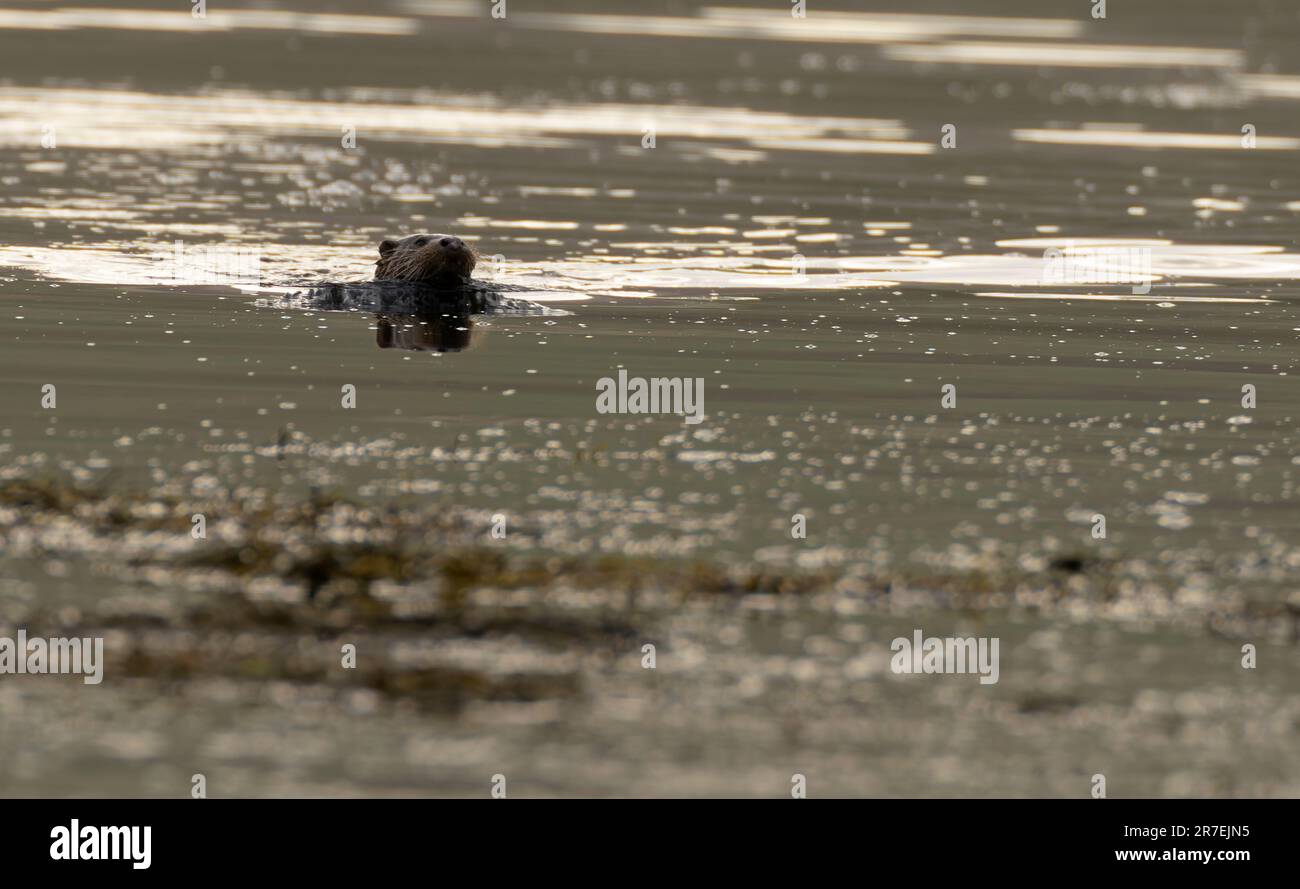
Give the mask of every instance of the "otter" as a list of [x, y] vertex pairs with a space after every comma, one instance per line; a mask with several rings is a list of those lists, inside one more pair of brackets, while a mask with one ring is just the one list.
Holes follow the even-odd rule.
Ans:
[[[343, 294], [336, 290], [327, 294], [337, 303], [341, 295], [348, 302], [383, 311], [416, 312], [423, 308], [453, 306], [472, 314], [498, 313], [527, 314], [558, 313], [526, 299], [503, 296], [505, 292], [527, 292], [528, 288], [471, 279], [479, 255], [459, 237], [446, 234], [415, 234], [398, 239], [386, 238], [379, 243], [374, 282], [364, 285], [328, 285], [329, 288], [348, 288]], [[342, 308], [363, 306], [337, 305]]]
[[421, 283], [437, 287], [455, 287], [468, 283], [479, 258], [474, 250], [458, 237], [444, 234], [416, 234], [399, 239], [385, 238], [379, 245], [379, 258], [376, 262], [375, 280]]
[[470, 346], [474, 315], [564, 315], [569, 313], [547, 307], [523, 297], [507, 296], [509, 292], [527, 293], [531, 288], [471, 279], [479, 255], [458, 236], [443, 234], [417, 234], [399, 238], [385, 238], [379, 243], [374, 280], [343, 283], [323, 283], [285, 298], [288, 302], [305, 308], [339, 311], [363, 311], [375, 313], [378, 347], [429, 351], [462, 351]]

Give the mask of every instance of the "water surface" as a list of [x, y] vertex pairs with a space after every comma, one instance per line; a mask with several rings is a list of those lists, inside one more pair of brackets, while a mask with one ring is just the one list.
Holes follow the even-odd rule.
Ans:
[[[65, 677], [0, 681], [0, 793], [182, 795], [201, 771], [216, 795], [486, 793], [491, 774], [507, 774], [513, 795], [785, 795], [796, 771], [817, 795], [1084, 795], [1102, 772], [1113, 795], [1294, 795], [1300, 791], [1296, 480], [1296, 335], [1300, 328], [1297, 17], [1262, 1], [1196, 9], [1154, 0], [1096, 22], [1079, 3], [817, 4], [804, 21], [770, 5], [514, 3], [502, 22], [467, 1], [214, 8], [205, 21], [142, 0], [137, 7], [40, 5], [0, 13], [0, 45], [11, 62], [0, 88], [0, 404], [0, 621], [7, 628], [108, 634], [110, 678], [93, 690]], [[283, 298], [315, 282], [368, 278], [381, 238], [420, 230], [456, 232], [477, 247], [487, 279], [528, 287], [556, 314], [455, 319], [310, 310]], [[914, 630], [1002, 638], [1001, 681], [891, 675], [888, 641]], [[618, 373], [704, 379], [706, 420], [596, 413], [596, 381]], [[1049, 257], [1137, 257], [1146, 281], [1061, 280]], [[177, 279], [177, 253], [253, 257], [253, 280]], [[341, 644], [358, 644], [364, 668], [338, 669]], [[193, 512], [212, 516], [207, 541], [188, 535]], [[1240, 668], [1244, 643], [1259, 647], [1258, 669]], [[644, 644], [657, 645], [657, 669], [641, 668]]]

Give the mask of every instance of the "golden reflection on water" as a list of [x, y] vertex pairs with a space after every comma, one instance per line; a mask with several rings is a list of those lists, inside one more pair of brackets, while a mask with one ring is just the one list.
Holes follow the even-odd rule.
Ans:
[[401, 17], [364, 15], [305, 13], [288, 11], [241, 9], [219, 9], [214, 3], [202, 19], [196, 19], [189, 10], [119, 9], [60, 7], [48, 9], [0, 10], [0, 29], [42, 30], [98, 29], [182, 32], [201, 34], [216, 34], [237, 30], [273, 30], [327, 34], [405, 35], [419, 32], [419, 25], [415, 21]]
[[435, 99], [411, 91], [387, 90], [388, 103], [371, 97], [372, 91], [358, 91], [356, 101], [309, 101], [236, 90], [212, 90], [199, 95], [174, 95], [107, 89], [10, 88], [0, 94], [0, 145], [38, 147], [45, 127], [59, 131], [61, 144], [74, 147], [167, 149], [189, 145], [220, 144], [267, 137], [338, 136], [342, 122], [371, 138], [495, 147], [560, 147], [572, 145], [572, 137], [606, 136], [627, 139], [637, 146], [647, 128], [663, 139], [736, 141], [757, 148], [857, 153], [924, 154], [934, 150], [932, 143], [907, 140], [912, 131], [896, 119], [839, 117], [686, 105], [584, 104], [558, 103], [539, 108], [513, 107], [482, 96], [437, 95]]
[[[640, 153], [640, 134], [650, 128], [686, 156], [740, 163], [766, 158], [773, 152], [921, 156], [936, 152], [936, 142], [913, 139], [913, 130], [900, 119], [787, 113], [735, 107], [556, 102], [533, 108], [483, 96], [372, 87], [339, 90], [342, 99], [323, 101], [226, 88], [186, 96], [119, 89], [17, 87], [0, 91], [0, 145], [36, 148], [43, 127], [54, 127], [64, 147], [172, 151], [186, 154], [185, 163], [200, 166], [237, 148], [337, 134], [340, 120], [378, 140], [510, 148], [571, 148], [592, 145], [593, 136], [620, 140], [628, 153]], [[537, 243], [542, 236], [569, 254], [551, 260], [512, 264], [501, 280], [537, 288], [543, 299], [570, 300], [602, 295], [642, 298], [661, 293], [875, 289], [900, 285], [1026, 288], [1035, 299], [1045, 292], [1044, 250], [1149, 249], [1152, 281], [1187, 280], [1300, 280], [1300, 257], [1276, 246], [1179, 244], [1166, 238], [1022, 238], [997, 241], [1006, 254], [954, 252], [937, 245], [909, 219], [866, 220], [843, 232], [830, 217], [773, 213], [700, 219], [658, 229], [667, 240], [639, 233], [621, 244], [602, 236], [628, 229], [625, 215], [595, 223], [556, 214], [553, 200], [547, 213], [462, 213], [453, 223], [491, 252], [493, 241]], [[363, 280], [371, 275], [371, 230], [330, 246], [275, 242], [296, 237], [290, 222], [277, 223], [275, 239], [233, 222], [151, 222], [167, 209], [226, 211], [224, 199], [125, 201], [76, 197], [55, 188], [0, 208], [0, 218], [71, 222], [122, 237], [74, 247], [0, 247], [0, 264], [27, 269], [56, 280], [152, 285], [173, 283], [161, 263], [176, 236], [210, 237], [258, 244], [263, 288], [298, 287], [306, 280]], [[1240, 134], [1146, 131], [1138, 125], [1084, 122], [1075, 127], [1016, 128], [1008, 134], [1017, 142], [1150, 149], [1240, 150]], [[879, 38], [909, 34], [917, 40], [975, 36], [1048, 37], [1058, 26], [1047, 20], [834, 14], [823, 19], [846, 30], [880, 28]], [[963, 43], [965, 58], [1003, 58], [1012, 46], [1020, 60], [1049, 54], [1057, 64], [1130, 64], [1138, 50], [1148, 65], [1171, 64], [1194, 52], [1199, 65], [1234, 66], [1237, 55], [1183, 47], [1077, 46], [1071, 53], [1052, 43]], [[298, 189], [342, 187], [349, 199], [369, 192], [350, 180], [307, 184], [310, 155], [249, 157], [227, 165], [232, 171], [282, 176]], [[625, 202], [644, 197], [639, 188], [539, 182], [518, 187], [520, 197]], [[753, 10], [709, 7], [698, 18], [673, 20], [740, 32], [773, 24]], [[854, 244], [865, 232], [893, 253], [803, 257], [800, 252]], [[1246, 211], [1245, 201], [1200, 195], [1188, 207], [1198, 218]], [[403, 205], [437, 205], [437, 190], [410, 182], [381, 198]], [[534, 19], [598, 28], [627, 25], [635, 16], [569, 16], [538, 13]], [[936, 59], [954, 46], [911, 44], [884, 48], [890, 58]], [[1261, 134], [1254, 147], [1278, 152], [1300, 149], [1300, 138]], [[1274, 77], [1247, 81], [1274, 96], [1288, 94], [1290, 79]], [[67, 175], [67, 165], [32, 159], [24, 168], [32, 174]], [[989, 176], [968, 172], [959, 179], [969, 189], [988, 187]], [[108, 11], [103, 21], [134, 22], [129, 12]], [[167, 174], [177, 187], [188, 185], [180, 165]], [[577, 248], [567, 240], [582, 232], [595, 235]], [[1123, 294], [1074, 294], [1074, 298], [1130, 298]], [[344, 25], [325, 15], [317, 26]], [[248, 21], [279, 21], [272, 13]], [[1213, 301], [1210, 294], [1184, 300]]]
[[[796, 21], [783, 9], [710, 6], [688, 16], [535, 12], [521, 12], [509, 16], [508, 24], [523, 28], [598, 34], [725, 39], [758, 39], [800, 42], [859, 43], [878, 44], [972, 36], [1067, 39], [1082, 33], [1082, 23], [1073, 19], [1029, 18], [932, 14], [825, 12]], [[188, 10], [112, 9], [82, 7], [0, 11], [0, 29], [40, 30], [101, 29], [219, 33], [240, 30], [287, 30], [340, 35], [406, 36], [422, 31], [422, 18], [486, 18], [486, 5], [464, 0], [407, 0], [394, 5], [406, 15], [366, 15], [301, 12], [269, 9], [209, 9], [202, 20], [195, 20]]]
[[1300, 76], [1277, 74], [1242, 74], [1236, 78], [1236, 85], [1249, 97], [1281, 99], [1300, 99]]
[[1241, 51], [1200, 47], [1058, 43], [994, 42], [977, 42], [972, 41], [924, 45], [887, 46], [884, 51], [887, 58], [900, 61], [936, 63], [1105, 68], [1125, 67], [1138, 68], [1239, 68], [1246, 58]]
[[[1094, 128], [1084, 129], [1025, 128], [1012, 130], [1012, 137], [1019, 142], [1151, 149], [1243, 150], [1242, 133], [1193, 133], [1149, 131], [1129, 128]], [[1300, 138], [1272, 136], [1256, 136], [1254, 142], [1255, 150], [1291, 151], [1300, 148]]]
[[[843, 34], [866, 40], [885, 35], [907, 40], [960, 36], [1001, 36], [1029, 38], [1067, 38], [1079, 35], [1084, 27], [1077, 19], [876, 12], [819, 11], [813, 23], [838, 30]], [[785, 10], [728, 6], [708, 6], [699, 12], [707, 20], [744, 25], [758, 18], [790, 20]], [[798, 23], [799, 29], [808, 23], [807, 19]]]
[[[1159, 239], [1085, 239], [1031, 238], [1002, 240], [998, 247], [1041, 251], [1030, 253], [944, 255], [940, 250], [916, 247], [894, 255], [792, 258], [788, 247], [777, 244], [725, 251], [737, 242], [698, 244], [626, 242], [616, 245], [623, 255], [587, 256], [506, 264], [491, 280], [530, 288], [527, 298], [543, 303], [583, 300], [596, 296], [645, 298], [739, 291], [848, 291], [908, 285], [949, 285], [961, 287], [1018, 287], [1024, 291], [983, 291], [975, 295], [1006, 298], [1089, 299], [1189, 302], [1271, 302], [1264, 298], [1213, 295], [1117, 294], [1046, 291], [1045, 252], [1054, 249], [1086, 256], [1109, 249], [1142, 249], [1149, 263], [1149, 279], [1157, 283], [1178, 279], [1191, 282], [1300, 280], [1300, 256], [1276, 246], [1179, 244]], [[153, 286], [185, 286], [173, 277], [170, 240], [158, 239], [146, 247], [125, 243], [55, 247], [0, 247], [0, 266], [25, 269], [51, 279], [73, 282]], [[374, 273], [368, 245], [269, 244], [258, 248], [262, 281], [231, 285], [250, 292], [290, 292], [312, 282], [366, 280]], [[665, 250], [680, 251], [691, 247], [718, 252], [685, 257], [654, 255]], [[304, 268], [313, 270], [314, 277], [304, 277]]]
[[1145, 302], [1171, 305], [1175, 303], [1272, 303], [1276, 301], [1265, 298], [1177, 296], [1124, 293], [1113, 293], [1109, 294], [1074, 292], [974, 292], [974, 296], [1003, 299], [1070, 301]]
[[767, 8], [707, 7], [696, 17], [575, 13], [523, 13], [510, 17], [516, 24], [527, 28], [601, 34], [640, 35], [680, 38], [774, 40], [790, 42], [880, 44], [933, 39], [961, 35], [985, 35], [1064, 38], [1080, 33], [1080, 22], [1064, 19], [826, 12], [794, 21], [788, 11]]

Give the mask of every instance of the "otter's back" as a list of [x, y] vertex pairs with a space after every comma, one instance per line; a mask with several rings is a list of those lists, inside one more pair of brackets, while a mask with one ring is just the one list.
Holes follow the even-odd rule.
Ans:
[[521, 296], [512, 296], [507, 293], [526, 293], [528, 289], [504, 284], [486, 284], [475, 280], [454, 288], [434, 287], [424, 283], [384, 280], [324, 284], [294, 296], [306, 299], [317, 308], [339, 310], [361, 310], [381, 312], [413, 312], [444, 308], [451, 311], [472, 314], [547, 314], [549, 310], [544, 306]]

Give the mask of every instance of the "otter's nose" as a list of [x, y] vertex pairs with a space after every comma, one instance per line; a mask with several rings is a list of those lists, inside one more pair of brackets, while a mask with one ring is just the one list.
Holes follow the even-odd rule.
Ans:
[[444, 248], [459, 250], [465, 250], [465, 245], [461, 238], [449, 236], [440, 239], [440, 245]]

